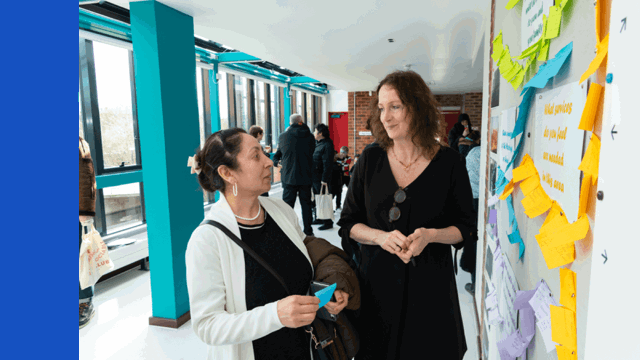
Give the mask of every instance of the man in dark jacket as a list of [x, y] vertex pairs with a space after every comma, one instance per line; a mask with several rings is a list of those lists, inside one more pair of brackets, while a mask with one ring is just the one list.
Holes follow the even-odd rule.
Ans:
[[309, 129], [302, 121], [301, 115], [297, 114], [293, 114], [290, 118], [290, 125], [288, 129], [280, 135], [278, 149], [273, 158], [274, 166], [281, 168], [281, 178], [283, 189], [283, 195], [282, 199], [294, 209], [296, 196], [298, 196], [301, 206], [304, 230], [305, 235], [313, 235], [313, 231], [311, 226], [312, 220], [312, 197], [311, 193], [312, 177], [312, 158], [315, 147], [315, 140]]

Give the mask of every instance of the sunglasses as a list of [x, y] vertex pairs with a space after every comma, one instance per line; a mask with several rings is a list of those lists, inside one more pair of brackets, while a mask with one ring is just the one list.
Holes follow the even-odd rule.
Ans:
[[394, 203], [392, 207], [389, 211], [389, 221], [392, 222], [396, 221], [400, 218], [401, 214], [401, 212], [397, 205], [403, 203], [406, 199], [406, 194], [404, 190], [405, 189], [399, 188], [394, 194]]

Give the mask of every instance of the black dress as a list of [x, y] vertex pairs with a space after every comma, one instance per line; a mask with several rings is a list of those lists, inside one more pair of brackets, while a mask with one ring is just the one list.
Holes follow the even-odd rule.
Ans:
[[355, 359], [462, 359], [467, 349], [460, 310], [450, 244], [430, 243], [416, 259], [417, 266], [406, 264], [397, 257], [377, 246], [359, 244], [349, 237], [350, 230], [357, 222], [382, 231], [400, 230], [406, 237], [420, 227], [440, 229], [455, 225], [462, 234], [464, 241], [453, 246], [458, 250], [475, 239], [471, 234], [474, 229], [473, 197], [470, 183], [463, 160], [457, 152], [449, 148], [442, 147], [425, 170], [405, 189], [408, 198], [398, 206], [402, 213], [398, 221], [389, 223], [388, 211], [393, 205], [393, 195], [399, 187], [392, 173], [386, 152], [381, 147], [373, 147], [364, 151], [354, 170], [339, 223], [343, 248], [348, 252], [357, 252], [362, 299], [361, 308], [356, 322], [360, 337], [361, 347]]
[[[267, 214], [265, 222], [259, 225], [240, 225], [241, 239], [261, 257], [284, 279], [292, 295], [306, 295], [312, 278], [312, 266], [305, 256], [280, 228], [274, 220]], [[303, 328], [292, 329], [285, 327], [252, 342], [256, 360], [263, 359], [304, 359], [311, 360], [310, 349], [310, 340]], [[274, 276], [253, 258], [245, 252], [246, 299], [247, 311], [287, 297], [287, 292]]]

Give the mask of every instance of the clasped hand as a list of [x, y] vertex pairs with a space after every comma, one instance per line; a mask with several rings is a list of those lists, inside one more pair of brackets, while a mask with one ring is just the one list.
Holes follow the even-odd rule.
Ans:
[[424, 249], [435, 237], [435, 229], [418, 228], [410, 236], [404, 236], [400, 231], [396, 230], [384, 233], [375, 241], [385, 250], [397, 256], [406, 264], [410, 262], [411, 258], [420, 255]]

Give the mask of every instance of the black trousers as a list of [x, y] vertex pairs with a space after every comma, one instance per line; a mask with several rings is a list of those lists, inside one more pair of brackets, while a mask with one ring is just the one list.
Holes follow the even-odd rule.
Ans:
[[282, 197], [283, 201], [293, 208], [295, 205], [296, 197], [298, 197], [300, 201], [302, 213], [302, 217], [304, 229], [303, 230], [305, 234], [309, 235], [313, 233], [311, 225], [312, 221], [312, 214], [311, 185], [293, 185], [282, 183], [283, 193]]

